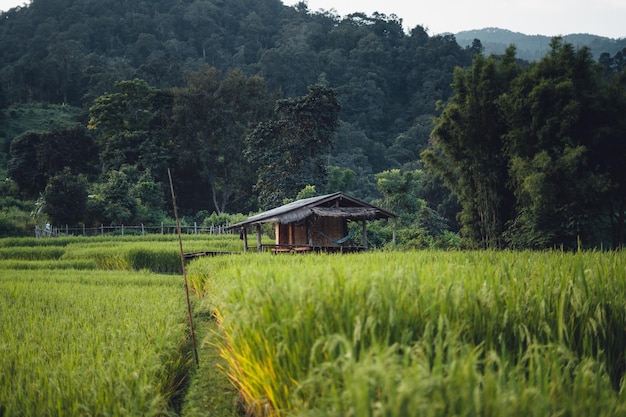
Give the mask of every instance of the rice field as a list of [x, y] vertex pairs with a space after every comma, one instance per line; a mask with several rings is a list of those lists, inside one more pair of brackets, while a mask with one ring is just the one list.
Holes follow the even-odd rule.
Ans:
[[161, 415], [167, 413], [169, 396], [177, 389], [175, 381], [171, 386], [166, 376], [176, 372], [188, 362], [183, 347], [186, 342], [182, 286], [173, 277], [142, 273], [111, 274], [98, 271], [68, 273], [45, 270], [12, 272], [4, 270], [0, 279], [0, 309], [2, 317], [0, 331], [0, 414], [8, 416], [36, 416]]
[[[65, 269], [69, 268], [132, 271], [147, 270], [157, 273], [181, 273], [180, 249], [176, 235], [171, 235], [83, 237], [39, 238], [14, 238], [0, 239], [0, 261], [5, 269], [35, 269], [40, 268]], [[184, 252], [203, 251], [228, 252], [242, 252], [242, 244], [236, 235], [185, 235], [183, 246]]]
[[264, 254], [197, 260], [188, 269], [190, 280], [213, 308], [225, 337], [219, 347], [227, 364], [224, 371], [239, 389], [251, 413], [266, 416], [626, 416], [626, 391], [624, 384], [626, 341], [626, 255], [622, 252], [423, 252], [383, 252], [343, 255], [276, 256]]
[[[501, 252], [383, 251], [345, 255], [252, 253], [202, 258], [191, 261], [186, 267], [191, 291], [204, 316], [216, 318], [218, 336], [208, 338], [221, 355], [221, 370], [237, 389], [251, 416], [626, 416], [626, 255], [622, 252]], [[192, 363], [177, 239], [167, 236], [36, 239], [0, 239], [0, 416], [179, 416]], [[242, 251], [237, 235], [217, 238], [184, 236], [185, 251]], [[193, 416], [202, 415], [195, 405]]]
[[[177, 415], [193, 361], [192, 346], [189, 336], [183, 280], [179, 272], [181, 268], [178, 242], [174, 235], [152, 240], [134, 237], [118, 238], [0, 239], [0, 416], [158, 416]], [[219, 250], [240, 245], [239, 238], [231, 236], [208, 240], [205, 236], [184, 241], [189, 249]]]

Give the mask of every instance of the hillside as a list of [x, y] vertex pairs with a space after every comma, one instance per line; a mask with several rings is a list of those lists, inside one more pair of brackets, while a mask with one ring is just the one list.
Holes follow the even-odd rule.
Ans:
[[[423, 28], [416, 27], [410, 34], [405, 33], [400, 22], [394, 16], [357, 14], [346, 17], [309, 11], [304, 4], [289, 8], [279, 0], [245, 0], [239, 1], [195, 0], [139, 2], [104, 0], [33, 0], [29, 6], [0, 14], [0, 114], [4, 107], [6, 122], [15, 105], [38, 103], [66, 104], [87, 113], [98, 97], [115, 89], [115, 82], [137, 78], [160, 90], [185, 87], [189, 74], [210, 66], [224, 74], [233, 69], [240, 69], [245, 76], [260, 76], [270, 92], [280, 99], [307, 94], [308, 86], [321, 82], [336, 90], [341, 106], [340, 142], [328, 162], [343, 169], [350, 169], [359, 174], [353, 192], [363, 198], [374, 196], [373, 173], [414, 162], [427, 142], [431, 119], [436, 113], [436, 102], [450, 97], [453, 68], [469, 66], [475, 51], [460, 47], [452, 35], [429, 36]], [[18, 133], [0, 121], [0, 136], [5, 151]]]
[[[519, 141], [517, 152], [539, 136], [562, 141], [568, 153], [574, 140], [581, 145], [574, 150], [590, 153], [589, 159], [563, 157], [550, 147], [551, 158], [562, 158], [562, 170], [547, 178], [559, 185], [590, 166], [605, 168], [588, 177], [610, 182], [591, 183], [562, 196], [562, 201], [606, 201], [591, 190], [619, 189], [611, 184], [621, 184], [624, 102], [622, 41], [579, 35], [552, 42], [549, 62], [529, 66], [523, 59], [535, 59], [548, 51], [549, 38], [493, 29], [459, 35], [430, 33], [419, 25], [407, 33], [396, 15], [354, 13], [343, 17], [327, 11], [311, 12], [304, 1], [290, 8], [278, 0], [155, 0], [150, 2], [125, 0], [33, 0], [31, 5], [0, 14], [0, 173], [7, 173], [0, 192], [0, 219], [13, 226], [32, 213], [58, 225], [159, 224], [171, 215], [169, 173], [171, 168], [179, 213], [191, 224], [201, 223], [212, 214], [253, 213], [295, 198], [303, 191], [325, 194], [340, 190], [367, 202], [377, 201], [406, 214], [402, 220], [413, 232], [428, 227], [428, 234], [459, 230], [461, 219], [475, 242], [499, 242], [500, 226], [519, 225], [515, 210], [532, 198], [514, 199], [524, 191], [511, 193], [512, 184], [526, 184], [528, 170], [517, 168], [515, 181], [507, 181], [513, 161], [534, 161], [533, 155], [503, 154], [502, 138]], [[603, 224], [614, 224], [607, 207], [581, 207], [589, 212], [572, 212], [566, 223], [562, 212], [554, 216], [577, 238], [581, 229], [569, 230], [604, 208]], [[485, 201], [500, 201], [508, 203], [501, 219], [475, 211]], [[546, 229], [546, 239], [536, 244], [531, 234], [513, 243], [525, 246], [562, 243], [562, 235]], [[529, 69], [532, 83], [548, 89], [541, 95], [514, 88]], [[480, 55], [500, 52], [510, 43], [518, 44], [518, 54], [499, 58]], [[479, 86], [489, 101], [476, 94], [475, 78], [463, 74], [475, 70], [487, 78]], [[526, 230], [535, 230], [530, 221], [543, 221], [544, 212], [523, 220]], [[560, 224], [551, 217], [552, 203], [546, 207], [546, 221], [536, 226]], [[485, 184], [495, 184], [493, 192], [473, 197]], [[407, 240], [422, 245], [421, 234], [406, 234]], [[450, 160], [442, 160], [444, 140], [449, 142]], [[470, 223], [484, 218], [495, 219], [496, 226]], [[466, 170], [460, 157], [476, 155]], [[535, 120], [550, 123], [534, 133]], [[549, 192], [551, 187], [537, 187], [534, 193]], [[468, 152], [455, 152], [468, 140]], [[482, 149], [487, 137], [492, 137], [489, 150]], [[527, 162], [533, 168], [554, 164]], [[440, 133], [447, 119], [451, 131]], [[496, 231], [483, 240], [482, 230]], [[489, 174], [489, 178], [472, 178], [478, 173]], [[588, 44], [599, 59], [581, 46]], [[612, 242], [622, 243], [618, 230]], [[562, 119], [569, 122], [561, 129], [556, 129]], [[521, 95], [518, 101], [509, 100], [513, 93]], [[497, 120], [502, 114], [519, 116]], [[508, 237], [521, 235], [512, 228]]]
[[[513, 44], [517, 46], [517, 54], [518, 58], [530, 61], [535, 61], [541, 59], [549, 49], [549, 45], [552, 37], [541, 35], [530, 35], [499, 28], [486, 28], [460, 32], [455, 34], [457, 42], [462, 46], [466, 46], [471, 45], [474, 39], [479, 39], [485, 49], [485, 54], [502, 54], [509, 45]], [[612, 56], [626, 48], [626, 39], [615, 39], [589, 34], [570, 34], [562, 36], [565, 41], [577, 47], [588, 46], [591, 50], [595, 58], [599, 59], [602, 53], [608, 53]]]

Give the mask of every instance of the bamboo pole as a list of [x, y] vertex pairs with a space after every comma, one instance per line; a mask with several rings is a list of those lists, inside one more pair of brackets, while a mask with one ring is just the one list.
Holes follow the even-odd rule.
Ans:
[[199, 361], [196, 343], [192, 314], [188, 285], [184, 256], [181, 233], [180, 224], [177, 212], [177, 209], [174, 191], [171, 173], [168, 167], [168, 174], [172, 199], [179, 243], [181, 264], [184, 280], [184, 285], [186, 296], [187, 308], [189, 325], [192, 339], [195, 360], [197, 368], [199, 366]]

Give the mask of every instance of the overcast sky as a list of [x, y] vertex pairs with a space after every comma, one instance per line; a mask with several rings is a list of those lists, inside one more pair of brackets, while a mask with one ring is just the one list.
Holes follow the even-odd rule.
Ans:
[[[334, 10], [341, 17], [353, 12], [363, 12], [369, 15], [376, 11], [388, 15], [394, 14], [402, 19], [404, 27], [408, 30], [418, 25], [425, 27], [431, 35], [448, 32], [454, 33], [465, 30], [497, 27], [531, 35], [538, 34], [550, 36], [578, 33], [588, 33], [615, 38], [626, 38], [626, 0], [435, 0], [427, 1], [403, 0], [306, 0], [311, 11]], [[28, 0], [0, 0], [0, 11], [27, 4]], [[300, 0], [283, 0], [283, 4], [292, 5]]]
[[[388, 15], [394, 14], [402, 19], [404, 28], [410, 29], [418, 25], [425, 27], [431, 35], [449, 32], [455, 33], [460, 31], [493, 27], [506, 29], [531, 35], [538, 34], [549, 36], [564, 35], [575, 33], [588, 33], [615, 38], [626, 38], [626, 0], [437, 0], [432, 1], [389, 0], [306, 0], [310, 11], [335, 9], [337, 14], [343, 16], [353, 12], [364, 12], [369, 15], [378, 12]], [[300, 0], [283, 0], [283, 4], [292, 5], [297, 4]]]

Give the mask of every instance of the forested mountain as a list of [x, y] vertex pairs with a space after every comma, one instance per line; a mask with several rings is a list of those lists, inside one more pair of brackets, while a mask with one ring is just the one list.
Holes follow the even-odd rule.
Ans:
[[[335, 152], [326, 159], [330, 165], [357, 172], [352, 192], [363, 198], [376, 197], [373, 173], [415, 162], [427, 141], [436, 102], [449, 97], [452, 70], [456, 65], [468, 66], [477, 50], [459, 47], [453, 36], [431, 36], [419, 25], [407, 34], [397, 20], [378, 14], [371, 16], [356, 14], [344, 18], [328, 13], [311, 13], [303, 2], [294, 8], [285, 6], [278, 0], [167, 0], [144, 2], [117, 0], [33, 0], [28, 7], [14, 9], [2, 14], [0, 21], [0, 93], [2, 109], [20, 103], [44, 102], [82, 108], [85, 118], [99, 96], [116, 90], [115, 83], [122, 80], [140, 79], [157, 89], [187, 88], [187, 75], [209, 66], [224, 74], [236, 68], [246, 77], [259, 76], [275, 99], [305, 95], [310, 84], [320, 83], [336, 90], [341, 109]], [[192, 202], [182, 202], [189, 212], [216, 209], [202, 197]], [[5, 151], [13, 139], [5, 129], [0, 132], [5, 138]], [[224, 209], [241, 211], [255, 207], [249, 204]], [[215, 190], [208, 184], [202, 192], [209, 195]], [[251, 201], [248, 195], [241, 201]]]
[[[486, 58], [479, 38], [460, 46], [454, 35], [430, 35], [420, 25], [406, 33], [395, 16], [354, 14], [342, 18], [330, 12], [310, 12], [304, 2], [289, 8], [277, 0], [32, 0], [30, 5], [0, 14], [0, 173], [8, 179], [0, 184], [0, 234], [25, 233], [14, 226], [43, 220], [65, 224], [111, 224], [156, 223], [171, 215], [167, 170], [173, 170], [178, 207], [188, 222], [230, 214], [254, 212], [309, 193], [344, 191], [400, 214], [398, 238], [408, 246], [451, 245], [459, 229], [469, 247], [543, 247], [573, 241], [579, 232], [592, 245], [612, 241], [615, 246], [624, 243], [623, 159], [624, 69], [624, 51], [605, 51], [595, 59], [589, 49], [555, 39], [538, 63], [523, 61], [514, 49]], [[560, 180], [573, 181], [577, 172], [595, 179], [556, 200], [547, 196]], [[392, 238], [390, 228], [367, 234], [376, 245]], [[565, 167], [547, 181], [549, 161], [559, 161]], [[507, 146], [535, 143], [534, 151], [523, 154]], [[569, 197], [599, 204], [571, 204]], [[567, 215], [554, 227], [560, 212]], [[529, 191], [530, 184], [545, 184]]]
[[[517, 57], [529, 61], [535, 61], [544, 57], [550, 50], [551, 37], [539, 34], [531, 35], [499, 28], [486, 28], [459, 32], [454, 35], [461, 46], [471, 45], [474, 39], [480, 39], [486, 54], [503, 54], [512, 43], [517, 49]], [[599, 60], [603, 52], [612, 56], [626, 49], [626, 38], [616, 39], [590, 34], [563, 34], [561, 39], [579, 48], [585, 46], [589, 47], [595, 58]]]

